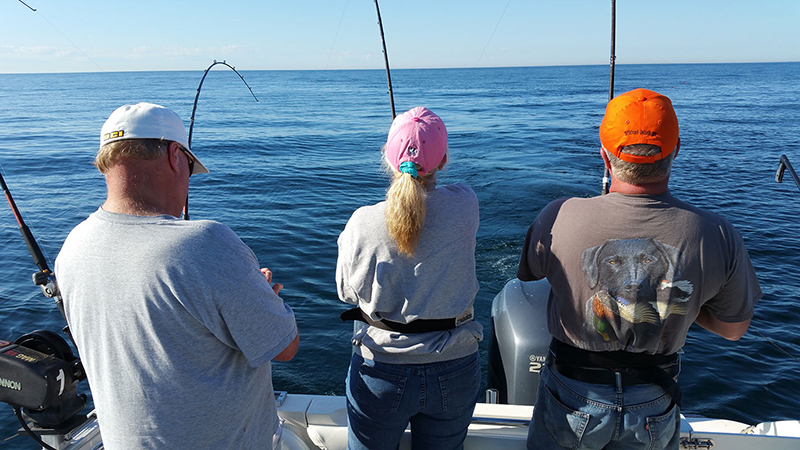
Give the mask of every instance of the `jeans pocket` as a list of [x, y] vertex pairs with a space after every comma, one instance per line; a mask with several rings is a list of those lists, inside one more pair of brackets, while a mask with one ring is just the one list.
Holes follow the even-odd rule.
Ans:
[[680, 419], [679, 411], [679, 407], [673, 404], [669, 410], [663, 415], [646, 418], [648, 432], [651, 441], [648, 449], [657, 449], [678, 448], [680, 429], [679, 423]]
[[373, 367], [361, 364], [358, 370], [358, 384], [356, 392], [356, 399], [359, 405], [365, 412], [384, 413], [397, 413], [402, 398], [407, 378], [404, 376], [387, 373]]
[[581, 411], [577, 411], [561, 403], [552, 393], [549, 388], [544, 388], [544, 398], [542, 402], [537, 401], [537, 407], [542, 407], [545, 426], [555, 442], [562, 447], [574, 449], [578, 447], [586, 429], [590, 419], [590, 414]]
[[478, 357], [473, 357], [468, 365], [448, 373], [439, 375], [438, 379], [442, 397], [442, 406], [444, 411], [459, 411], [468, 408], [473, 408], [477, 400], [480, 388], [479, 377], [480, 371]]

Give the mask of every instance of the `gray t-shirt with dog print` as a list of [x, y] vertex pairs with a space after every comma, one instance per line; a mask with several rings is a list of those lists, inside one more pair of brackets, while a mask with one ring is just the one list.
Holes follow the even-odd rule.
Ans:
[[684, 203], [668, 193], [657, 195], [628, 195], [613, 193], [591, 198], [568, 198], [553, 201], [543, 209], [528, 230], [517, 275], [523, 281], [547, 278], [551, 285], [551, 294], [547, 307], [549, 332], [557, 339], [583, 349], [594, 351], [624, 351], [653, 354], [669, 354], [677, 352], [684, 344], [688, 330], [704, 305], [715, 318], [728, 323], [746, 321], [752, 317], [755, 305], [762, 295], [757, 278], [741, 236], [725, 218]]

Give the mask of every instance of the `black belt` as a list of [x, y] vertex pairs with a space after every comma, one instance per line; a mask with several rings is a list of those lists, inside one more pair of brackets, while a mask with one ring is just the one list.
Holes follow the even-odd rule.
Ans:
[[674, 403], [680, 406], [683, 393], [674, 378], [679, 373], [678, 354], [664, 355], [654, 355], [640, 354], [621, 351], [613, 352], [594, 352], [577, 348], [554, 339], [551, 342], [548, 363], [553, 369], [566, 377], [577, 381], [594, 384], [615, 385], [619, 382], [624, 386], [650, 384], [656, 384], [665, 389], [671, 396]]
[[[559, 373], [574, 380], [594, 384], [615, 385], [617, 382], [617, 376], [619, 373], [621, 385], [630, 385], [659, 384], [653, 380], [653, 375], [646, 372], [644, 368], [627, 368], [611, 369], [589, 368], [566, 366], [551, 362], [550, 366]], [[672, 378], [678, 374], [677, 366], [668, 369], [652, 368], [665, 373]]]
[[446, 331], [456, 328], [458, 324], [458, 318], [438, 319], [417, 319], [407, 323], [392, 322], [384, 319], [376, 321], [371, 318], [359, 308], [355, 307], [342, 313], [339, 318], [343, 321], [361, 321], [367, 323], [372, 326], [386, 330], [404, 333], [419, 333], [437, 331]]

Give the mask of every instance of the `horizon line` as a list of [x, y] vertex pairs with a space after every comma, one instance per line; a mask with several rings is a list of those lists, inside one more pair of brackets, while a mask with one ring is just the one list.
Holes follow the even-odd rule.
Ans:
[[[499, 69], [532, 68], [579, 67], [611, 66], [609, 64], [542, 64], [544, 65], [518, 66], [514, 65], [506, 66], [477, 66], [439, 67], [403, 67], [391, 68], [392, 71], [399, 70], [454, 70], [477, 69]], [[0, 75], [33, 75], [66, 74], [136, 73], [153, 72], [188, 72], [201, 71], [205, 69], [158, 69], [156, 70], [128, 70], [74, 71], [30, 72], [0, 72]], [[677, 62], [655, 63], [615, 63], [615, 67], [620, 66], [666, 65], [710, 65], [733, 64], [783, 64], [800, 63], [800, 61], [743, 61], [739, 62]], [[302, 69], [298, 68], [292, 69], [283, 68], [263, 69], [243, 69], [237, 68], [236, 70], [249, 72], [262, 71], [310, 71], [383, 71], [387, 69], [383, 68], [348, 68]]]

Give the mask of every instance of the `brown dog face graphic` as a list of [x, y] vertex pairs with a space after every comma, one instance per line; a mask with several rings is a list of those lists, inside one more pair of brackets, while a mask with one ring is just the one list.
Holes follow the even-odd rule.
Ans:
[[612, 334], [618, 336], [623, 329], [642, 334], [657, 334], [667, 316], [674, 313], [686, 314], [684, 304], [692, 293], [691, 284], [685, 281], [676, 283], [684, 289], [676, 289], [675, 280], [681, 257], [680, 250], [649, 238], [610, 240], [599, 246], [588, 249], [582, 254], [582, 265], [589, 287], [596, 292], [586, 304], [587, 327], [599, 333], [608, 341]]

